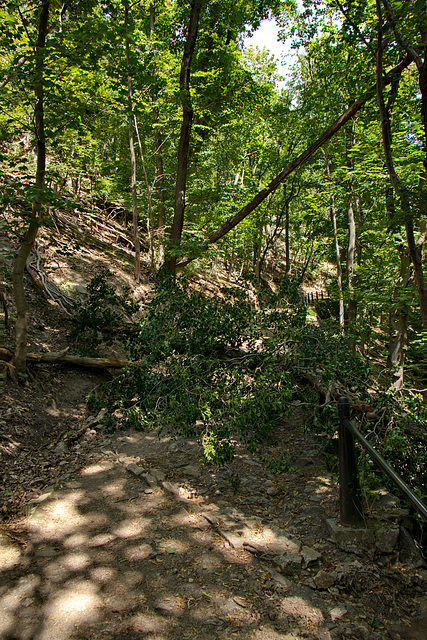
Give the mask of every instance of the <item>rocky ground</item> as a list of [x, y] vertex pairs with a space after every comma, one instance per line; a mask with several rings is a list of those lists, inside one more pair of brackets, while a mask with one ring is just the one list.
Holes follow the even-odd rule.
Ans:
[[[368, 530], [355, 532], [339, 528], [338, 485], [323, 456], [321, 439], [305, 430], [307, 419], [304, 391], [274, 432], [272, 441], [251, 455], [237, 439], [235, 460], [221, 468], [202, 464], [200, 444], [190, 439], [159, 438], [153, 433], [132, 432], [104, 433], [98, 416], [89, 416], [85, 404], [86, 393], [111, 374], [75, 369], [62, 365], [32, 365], [26, 386], [4, 382], [0, 402], [0, 505], [3, 523], [0, 527], [0, 638], [6, 640], [179, 640], [303, 640], [419, 640], [427, 638], [427, 569], [408, 529], [412, 524], [398, 499], [384, 490], [368, 510]], [[56, 351], [68, 346], [66, 319], [27, 282], [32, 311], [31, 350]], [[90, 273], [96, 255], [74, 263], [75, 273]], [[75, 276], [57, 259], [58, 285]], [[5, 331], [6, 347], [14, 336]]]
[[[14, 491], [25, 513], [1, 527], [0, 638], [13, 640], [84, 639], [208, 640], [240, 638], [249, 640], [346, 639], [425, 639], [427, 625], [426, 596], [427, 572], [410, 539], [397, 524], [406, 513], [386, 491], [369, 520], [381, 529], [353, 534], [338, 528], [338, 488], [326, 468], [319, 443], [313, 435], [304, 433], [304, 411], [297, 403], [286, 422], [278, 426], [274, 442], [253, 456], [236, 440], [236, 459], [222, 468], [202, 464], [200, 444], [190, 439], [158, 438], [155, 434], [136, 432], [103, 433], [96, 417], [85, 416], [83, 397], [71, 416], [66, 381], [76, 373], [64, 371], [58, 373], [55, 409], [47, 405], [67, 432], [39, 451], [40, 469], [30, 493], [22, 486]], [[16, 475], [31, 473], [24, 462], [35, 450], [26, 445], [9, 452], [15, 458]], [[5, 410], [6, 424], [18, 426], [18, 419], [32, 418], [14, 406]], [[86, 386], [96, 381], [85, 372]], [[61, 405], [61, 388], [68, 404]]]

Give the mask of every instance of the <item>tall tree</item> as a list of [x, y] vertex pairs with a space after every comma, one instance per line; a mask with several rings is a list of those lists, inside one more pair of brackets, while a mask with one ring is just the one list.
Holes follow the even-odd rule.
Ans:
[[[250, 214], [272, 193], [274, 193], [281, 183], [298, 168], [303, 165], [348, 122], [362, 109], [365, 104], [375, 96], [376, 90], [376, 85], [373, 85], [352, 104], [342, 115], [296, 158], [276, 175], [265, 188], [260, 191], [241, 209], [234, 215], [229, 218], [222, 226], [209, 236], [206, 246], [215, 243], [233, 229]], [[383, 79], [384, 84], [389, 84], [396, 75], [412, 63], [412, 59], [407, 55], [399, 64], [385, 75]], [[184, 266], [193, 260], [193, 256], [176, 265], [176, 267], [180, 267]]]
[[[184, 218], [185, 201], [191, 129], [193, 117], [193, 111], [190, 93], [190, 79], [191, 63], [196, 43], [202, 0], [192, 0], [187, 38], [185, 43], [180, 72], [180, 95], [183, 114], [178, 152], [178, 158], [175, 193], [174, 214], [170, 235], [170, 242], [173, 247], [177, 247], [181, 241]], [[175, 274], [176, 262], [176, 256], [168, 255], [168, 270]]]
[[[339, 303], [339, 321], [340, 327], [344, 328], [344, 306], [343, 291], [342, 276], [341, 257], [341, 253], [338, 236], [335, 194], [331, 188], [330, 201], [330, 216], [333, 233], [333, 239], [336, 263], [337, 283]], [[324, 149], [324, 153], [328, 182], [332, 184], [330, 161], [327, 149]]]
[[[382, 4], [384, 4], [387, 19], [393, 30], [399, 43], [415, 63], [419, 73], [419, 84], [421, 95], [421, 109], [424, 128], [424, 146], [426, 153], [426, 157], [424, 161], [424, 171], [420, 179], [420, 191], [418, 199], [422, 207], [427, 201], [427, 102], [427, 46], [424, 44], [424, 59], [415, 51], [414, 47], [409, 44], [401, 31], [400, 27], [390, 0], [376, 0], [376, 4], [378, 19], [378, 40], [376, 57], [377, 63], [377, 92], [378, 104], [380, 113], [385, 162], [392, 186], [399, 200], [403, 215], [409, 253], [413, 266], [420, 304], [421, 315], [423, 326], [427, 329], [427, 292], [423, 270], [422, 259], [422, 245], [417, 246], [414, 229], [416, 215], [407, 189], [400, 179], [396, 170], [392, 153], [391, 128], [390, 118], [386, 108], [383, 92], [383, 82], [382, 78], [383, 66], [383, 19]], [[425, 36], [427, 31], [425, 21], [421, 21], [421, 39]], [[423, 17], [427, 17], [425, 6], [420, 5], [420, 11]], [[422, 215], [426, 216], [426, 211], [422, 211]]]
[[14, 365], [18, 375], [23, 375], [26, 371], [27, 337], [29, 320], [29, 310], [25, 295], [23, 280], [26, 261], [34, 244], [43, 215], [43, 192], [45, 184], [46, 160], [46, 142], [44, 120], [44, 92], [45, 46], [48, 29], [50, 0], [43, 0], [38, 7], [38, 34], [36, 42], [32, 45], [34, 49], [34, 94], [35, 98], [34, 117], [34, 128], [36, 140], [37, 156], [37, 166], [35, 180], [34, 198], [32, 203], [31, 216], [28, 227], [18, 251], [14, 262], [13, 275], [12, 279], [15, 304], [16, 308], [16, 342], [14, 358]]
[[129, 144], [131, 168], [132, 213], [133, 223], [133, 233], [135, 253], [135, 279], [138, 284], [140, 280], [140, 244], [138, 228], [138, 208], [137, 197], [136, 174], [136, 163], [134, 141], [134, 117], [132, 91], [132, 73], [129, 50], [129, 37], [128, 33], [129, 23], [129, 5], [126, 1], [124, 12], [125, 40], [125, 46], [126, 64], [128, 76], [127, 78], [128, 90], [128, 107], [129, 111], [128, 116], [129, 140]]

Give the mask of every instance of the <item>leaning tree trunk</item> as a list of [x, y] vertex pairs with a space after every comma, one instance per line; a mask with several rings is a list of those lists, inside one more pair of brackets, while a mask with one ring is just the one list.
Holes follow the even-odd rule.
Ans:
[[27, 338], [29, 319], [29, 310], [24, 291], [24, 273], [26, 262], [34, 243], [41, 222], [42, 210], [42, 194], [45, 182], [46, 158], [46, 146], [44, 126], [44, 87], [43, 82], [45, 54], [45, 44], [48, 27], [49, 11], [50, 4], [49, 0], [44, 0], [41, 4], [38, 29], [38, 36], [35, 46], [35, 81], [34, 85], [35, 103], [34, 115], [35, 133], [37, 140], [37, 164], [35, 182], [35, 195], [32, 205], [31, 219], [23, 240], [15, 258], [12, 278], [14, 298], [16, 309], [16, 323], [15, 327], [16, 339], [14, 362], [14, 366], [18, 376], [26, 373]]
[[[193, 112], [190, 95], [190, 78], [191, 62], [196, 43], [202, 0], [193, 0], [191, 6], [189, 29], [184, 49], [180, 75], [180, 88], [183, 117], [178, 152], [178, 160], [175, 195], [174, 216], [170, 237], [170, 242], [173, 248], [180, 245], [183, 227], [189, 150]], [[176, 268], [176, 256], [170, 255], [167, 262], [169, 271], [175, 274]]]
[[[377, 85], [373, 85], [358, 99], [314, 142], [309, 147], [278, 174], [265, 188], [255, 195], [253, 199], [238, 212], [227, 220], [224, 224], [207, 239], [206, 243], [200, 246], [200, 250], [206, 249], [209, 245], [215, 243], [233, 229], [245, 218], [250, 214], [271, 194], [284, 182], [287, 177], [311, 158], [315, 152], [329, 141], [342, 127], [345, 124], [352, 119], [355, 115], [368, 101], [374, 97]], [[383, 80], [384, 85], [390, 84], [397, 75], [402, 73], [412, 62], [411, 56], [407, 55], [398, 65], [386, 74]], [[178, 268], [185, 266], [195, 259], [196, 255], [192, 255], [175, 266]]]

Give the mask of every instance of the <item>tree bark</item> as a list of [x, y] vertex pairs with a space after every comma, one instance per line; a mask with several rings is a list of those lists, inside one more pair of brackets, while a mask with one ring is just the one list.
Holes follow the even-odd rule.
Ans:
[[[188, 166], [190, 138], [193, 115], [190, 93], [190, 77], [191, 63], [197, 38], [199, 19], [202, 4], [202, 0], [192, 0], [188, 33], [184, 49], [180, 75], [180, 88], [183, 117], [178, 152], [178, 160], [175, 195], [174, 216], [170, 236], [171, 247], [177, 247], [181, 241], [184, 220], [185, 200]], [[175, 275], [176, 269], [176, 256], [168, 256], [168, 270]]]
[[14, 362], [14, 366], [18, 375], [24, 375], [26, 371], [27, 345], [27, 338], [29, 319], [29, 310], [24, 291], [24, 273], [26, 262], [35, 241], [41, 221], [42, 213], [42, 193], [45, 182], [46, 158], [46, 144], [44, 126], [44, 78], [45, 44], [48, 27], [50, 0], [43, 0], [40, 9], [37, 40], [35, 44], [35, 79], [34, 83], [35, 105], [34, 113], [35, 133], [37, 141], [37, 162], [35, 182], [35, 188], [36, 194], [32, 203], [31, 219], [23, 240], [15, 258], [12, 279], [14, 297], [16, 309], [16, 321], [15, 328], [16, 340]]
[[[35, 353], [27, 353], [27, 362], [37, 363], [41, 362], [46, 363], [63, 363], [71, 365], [98, 369], [113, 368], [122, 368], [130, 363], [126, 360], [114, 358], [96, 358], [81, 356], [66, 355], [67, 348], [64, 351], [39, 354]], [[12, 358], [12, 354], [8, 349], [0, 348], [0, 361], [9, 362]]]
[[127, 32], [128, 31], [129, 7], [126, 2], [125, 9], [125, 49], [126, 63], [128, 75], [127, 81], [128, 87], [128, 105], [129, 113], [128, 118], [129, 144], [131, 168], [131, 183], [132, 201], [133, 223], [133, 234], [135, 254], [135, 280], [139, 285], [140, 279], [140, 245], [138, 229], [138, 211], [137, 198], [136, 175], [136, 163], [133, 134], [133, 119], [132, 86], [131, 69], [129, 49], [129, 40]]
[[147, 210], [148, 214], [147, 219], [147, 229], [149, 250], [151, 266], [154, 271], [156, 267], [154, 255], [153, 234], [153, 221], [152, 206], [151, 187], [149, 183], [143, 152], [142, 145], [137, 122], [135, 115], [134, 116], [134, 125], [138, 143], [146, 187], [147, 195]]
[[290, 232], [289, 225], [290, 227], [289, 212], [289, 206], [290, 202], [289, 199], [286, 199], [286, 184], [284, 184], [285, 208], [285, 277], [289, 279], [291, 269], [290, 258]]
[[346, 266], [347, 268], [347, 285], [349, 294], [348, 307], [348, 322], [347, 331], [349, 335], [348, 342], [349, 347], [353, 355], [355, 354], [356, 344], [356, 340], [354, 335], [354, 331], [356, 322], [357, 307], [357, 303], [354, 296], [354, 261], [356, 242], [356, 228], [353, 204], [353, 195], [350, 195], [347, 209], [348, 227], [348, 242]]
[[[333, 232], [334, 244], [336, 260], [337, 284], [339, 299], [339, 323], [342, 328], [344, 328], [344, 304], [343, 295], [342, 278], [341, 255], [339, 243], [338, 239], [336, 214], [335, 197], [334, 193], [332, 191], [330, 199], [330, 215]], [[326, 149], [324, 152], [328, 181], [332, 183], [329, 157]]]
[[[261, 202], [277, 189], [280, 184], [294, 171], [305, 163], [312, 155], [335, 135], [365, 104], [369, 100], [375, 96], [376, 88], [375, 84], [357, 100], [314, 142], [299, 156], [278, 174], [269, 184], [266, 188], [257, 193], [251, 201], [236, 214], [230, 218], [216, 231], [208, 238], [205, 247], [216, 242], [240, 223], [240, 222], [257, 208]], [[396, 67], [386, 74], [383, 80], [384, 85], [391, 83], [393, 79], [412, 63], [412, 58], [408, 54]], [[176, 264], [176, 268], [183, 267], [190, 263], [197, 256], [192, 256], [181, 262]]]
[[[158, 209], [157, 222], [157, 233], [159, 240], [159, 251], [158, 258], [160, 264], [164, 261], [163, 245], [163, 239], [166, 222], [165, 193], [164, 170], [162, 148], [163, 143], [160, 128], [160, 113], [157, 101], [157, 88], [153, 85], [151, 93], [151, 97], [153, 106], [152, 111], [152, 115], [154, 139], [155, 174], [154, 185], [157, 195], [157, 205]], [[149, 9], [150, 13], [150, 43], [153, 59], [153, 75], [156, 71], [156, 50], [153, 44], [155, 25], [155, 8], [152, 2]]]
[[404, 370], [407, 340], [408, 313], [409, 309], [402, 296], [407, 288], [410, 280], [410, 267], [411, 261], [406, 248], [401, 243], [398, 248], [400, 263], [399, 277], [396, 283], [393, 296], [393, 304], [390, 310], [389, 319], [389, 340], [387, 366], [392, 371], [393, 385], [397, 390], [403, 388], [404, 378]]
[[384, 83], [382, 73], [383, 69], [382, 58], [383, 53], [382, 30], [381, 25], [382, 19], [381, 4], [381, 0], [376, 0], [378, 20], [378, 39], [376, 57], [376, 90], [381, 122], [382, 137], [385, 161], [391, 184], [399, 200], [404, 217], [405, 223], [405, 229], [409, 253], [414, 269], [414, 275], [417, 287], [419, 299], [422, 323], [424, 328], [427, 328], [427, 294], [424, 277], [422, 263], [422, 252], [417, 247], [414, 234], [414, 215], [407, 189], [402, 184], [396, 172], [392, 155], [391, 144], [391, 127], [389, 114], [385, 105], [383, 90]]
[[[356, 279], [354, 271], [356, 248], [356, 239], [357, 235], [355, 215], [354, 211], [355, 199], [353, 181], [350, 177], [346, 184], [348, 196], [347, 212], [348, 232], [348, 241], [346, 261], [348, 300], [347, 306], [348, 320], [346, 330], [348, 338], [347, 340], [351, 353], [355, 356], [356, 348], [356, 337], [355, 332], [356, 328], [357, 308], [357, 302], [355, 298], [355, 289]], [[350, 151], [354, 143], [354, 129], [352, 125], [346, 130], [345, 145], [346, 161], [350, 176], [353, 173], [354, 165]]]

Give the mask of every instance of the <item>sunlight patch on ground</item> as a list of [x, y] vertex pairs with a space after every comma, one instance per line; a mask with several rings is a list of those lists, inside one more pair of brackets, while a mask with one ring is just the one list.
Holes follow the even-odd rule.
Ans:
[[125, 486], [126, 482], [124, 478], [119, 481], [117, 480], [108, 484], [104, 485], [102, 488], [102, 492], [109, 496], [116, 497], [122, 497], [125, 493]]
[[89, 555], [82, 552], [76, 553], [70, 553], [61, 560], [66, 568], [71, 571], [81, 571], [88, 567], [91, 561]]
[[213, 572], [223, 567], [224, 565], [222, 560], [213, 553], [206, 552], [198, 558], [197, 557], [196, 566], [204, 571], [209, 571]]
[[144, 560], [152, 555], [153, 551], [152, 547], [148, 544], [142, 544], [131, 547], [127, 547], [124, 551], [124, 555], [128, 561], [139, 561]]
[[316, 625], [320, 624], [324, 619], [321, 611], [317, 608], [312, 606], [303, 599], [299, 597], [287, 597], [282, 599], [280, 607], [283, 613], [292, 617], [301, 619], [309, 623]]
[[140, 520], [133, 520], [135, 521], [126, 520], [121, 523], [113, 532], [116, 536], [122, 539], [128, 539], [137, 537], [143, 535], [150, 524], [149, 520], [138, 519]]
[[84, 494], [82, 491], [75, 491], [65, 496], [50, 503], [37, 510], [28, 520], [28, 526], [31, 531], [39, 533], [42, 538], [57, 538], [82, 529], [80, 528], [90, 521], [90, 515], [84, 515], [80, 514], [78, 504], [82, 501]]
[[182, 615], [187, 608], [186, 600], [182, 597], [178, 596], [171, 596], [167, 595], [158, 599], [156, 603], [155, 608], [163, 612], [167, 613], [171, 615], [178, 616]]
[[63, 640], [70, 637], [74, 631], [76, 626], [86, 623], [91, 623], [97, 620], [99, 616], [98, 611], [102, 604], [94, 584], [86, 581], [77, 581], [72, 583], [56, 596], [52, 602], [46, 608], [45, 622], [40, 636], [40, 640]]
[[151, 615], [137, 614], [131, 621], [130, 626], [133, 631], [147, 634], [150, 633], [159, 633], [164, 631], [170, 626], [170, 622], [166, 619], [160, 616]]
[[103, 584], [108, 583], [113, 580], [117, 572], [114, 568], [107, 566], [98, 566], [90, 571], [91, 578], [96, 582]]
[[171, 554], [178, 554], [185, 553], [188, 549], [188, 544], [184, 544], [182, 541], [170, 538], [172, 539], [163, 540], [158, 544], [158, 548], [160, 552]]
[[17, 545], [13, 544], [8, 540], [0, 534], [0, 570], [4, 571], [10, 569], [19, 562], [21, 555], [21, 550]]
[[16, 621], [16, 616], [25, 600], [33, 595], [35, 591], [39, 586], [40, 582], [40, 578], [35, 575], [30, 575], [20, 579], [16, 587], [7, 591], [5, 595], [0, 598], [0, 638], [10, 637], [7, 635], [12, 629]]
[[66, 539], [63, 543], [63, 547], [70, 549], [74, 549], [88, 543], [88, 535], [84, 533], [80, 532], [73, 534]]
[[9, 632], [12, 630], [14, 623], [14, 617], [12, 613], [5, 611], [0, 611], [0, 637], [7, 637]]
[[109, 470], [113, 468], [113, 463], [104, 461], [102, 463], [98, 463], [90, 465], [80, 470], [80, 475], [84, 476], [88, 476], [95, 475], [99, 473], [102, 473]]
[[89, 543], [90, 548], [91, 547], [97, 547], [104, 546], [111, 543], [111, 542], [115, 540], [117, 536], [112, 534], [113, 533], [100, 533], [92, 537]]
[[262, 628], [255, 630], [250, 640], [303, 640], [303, 638], [306, 638], [306, 635], [303, 636], [296, 632], [279, 633], [276, 631], [268, 627], [262, 627]]

